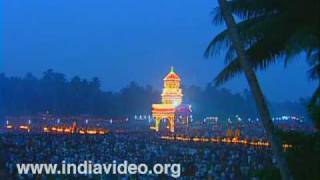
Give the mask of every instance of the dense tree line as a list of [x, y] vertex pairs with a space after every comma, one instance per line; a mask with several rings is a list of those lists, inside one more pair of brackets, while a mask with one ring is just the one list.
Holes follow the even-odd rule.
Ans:
[[[40, 113], [48, 111], [53, 114], [70, 115], [86, 114], [95, 115], [122, 116], [129, 116], [135, 114], [150, 114], [151, 108], [151, 104], [160, 102], [160, 90], [155, 89], [150, 86], [143, 87], [134, 82], [132, 82], [127, 86], [117, 92], [107, 92], [102, 90], [100, 82], [98, 78], [94, 78], [90, 80], [80, 78], [76, 76], [69, 80], [62, 74], [49, 70], [43, 73], [40, 79], [29, 73], [22, 77], [7, 77], [3, 74], [0, 74], [0, 98], [2, 115], [27, 115]], [[218, 89], [212, 85], [208, 85], [204, 89], [196, 86], [183, 87], [184, 97], [184, 102], [192, 104], [193, 114], [199, 117], [210, 115], [227, 116], [238, 114], [244, 116], [257, 116], [256, 109], [250, 93], [247, 89], [242, 93], [234, 94], [226, 89]], [[287, 102], [285, 103], [272, 104], [274, 114], [303, 114], [304, 109], [302, 104], [294, 102]]]
[[[212, 84], [208, 84], [204, 89], [196, 86], [191, 86], [184, 89], [184, 95], [185, 102], [192, 104], [193, 114], [200, 116], [205, 116], [216, 115], [222, 117], [228, 117], [236, 115], [239, 115], [243, 117], [257, 117], [258, 115], [254, 100], [252, 95], [250, 91], [246, 89], [241, 93], [232, 94], [228, 89], [222, 88], [218, 88]], [[299, 102], [294, 101], [278, 102], [268, 102], [271, 108], [272, 115], [277, 116], [287, 114], [301, 115], [305, 115], [305, 109], [306, 99], [300, 99]]]

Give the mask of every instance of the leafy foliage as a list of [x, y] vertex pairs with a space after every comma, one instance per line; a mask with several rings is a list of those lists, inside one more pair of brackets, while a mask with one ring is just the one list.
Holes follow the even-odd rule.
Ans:
[[[14, 77], [7, 77], [3, 74], [0, 74], [0, 96], [1, 114], [10, 115], [27, 115], [40, 113], [48, 111], [55, 114], [66, 114], [70, 115], [83, 114], [99, 115], [120, 116], [127, 116], [137, 114], [149, 114], [151, 110], [151, 104], [160, 102], [160, 91], [154, 89], [150, 86], [143, 87], [134, 82], [123, 88], [118, 92], [106, 92], [101, 90], [99, 78], [94, 78], [91, 80], [82, 79], [77, 76], [68, 81], [63, 74], [49, 70], [42, 74], [44, 75], [39, 79], [28, 73], [24, 78]], [[199, 117], [215, 115], [224, 117], [238, 114], [242, 116], [256, 116], [256, 109], [252, 98], [250, 92], [246, 90], [241, 94], [234, 94], [226, 89], [219, 89], [209, 84], [205, 89], [195, 86], [187, 87], [183, 87], [184, 99], [184, 103], [192, 103], [193, 115]], [[303, 107], [301, 103], [291, 102], [279, 103], [281, 104], [271, 103], [274, 108], [274, 114], [289, 114], [293, 113], [303, 115]]]
[[[240, 22], [236, 26], [244, 43], [252, 65], [256, 69], [265, 69], [281, 57], [285, 57], [286, 62], [296, 55], [304, 51], [313, 55], [308, 57], [310, 60], [311, 56], [317, 62], [319, 58], [320, 20], [317, 15], [320, 11], [319, 1], [313, 0], [302, 1], [298, 0], [291, 1], [283, 0], [232, 0], [227, 3], [232, 12], [240, 18]], [[215, 37], [210, 43], [205, 53], [207, 57], [226, 49], [228, 49], [225, 58], [227, 66], [215, 79], [218, 85], [228, 80], [238, 73], [242, 72], [241, 68], [230, 41], [227, 30], [224, 30]], [[220, 11], [216, 10], [213, 20], [217, 23], [222, 23], [222, 16]]]

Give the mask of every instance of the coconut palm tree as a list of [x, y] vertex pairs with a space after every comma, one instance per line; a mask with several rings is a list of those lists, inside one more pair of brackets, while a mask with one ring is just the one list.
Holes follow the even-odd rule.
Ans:
[[[319, 131], [320, 129], [320, 87], [319, 85], [313, 94], [311, 99], [308, 105], [308, 111], [310, 116], [314, 121], [315, 126]], [[311, 67], [309, 71], [309, 77], [314, 80], [318, 80], [318, 81], [320, 85], [320, 60], [318, 57], [314, 56], [308, 59]]]
[[239, 67], [243, 70], [253, 95], [255, 99], [258, 110], [264, 127], [271, 143], [272, 150], [278, 164], [282, 178], [286, 180], [288, 179], [292, 179], [291, 175], [289, 171], [288, 165], [283, 155], [282, 148], [276, 135], [274, 126], [272, 122], [271, 118], [264, 96], [257, 79], [252, 65], [252, 61], [249, 60], [251, 57], [247, 55], [246, 48], [246, 44], [242, 43], [241, 37], [236, 26], [236, 23], [232, 14], [225, 0], [218, 0], [220, 8], [221, 16], [227, 25], [227, 29], [226, 33], [229, 37], [231, 46], [237, 57], [237, 62], [239, 63]]
[[[312, 67], [311, 79], [319, 80], [320, 74], [320, 22], [320, 0], [231, 0], [226, 2], [226, 6], [230, 9], [230, 13], [237, 15], [240, 22], [235, 25], [239, 33], [245, 49], [249, 57], [252, 68], [264, 70], [270, 65], [282, 59], [286, 65], [296, 55], [306, 52], [306, 58]], [[226, 67], [219, 73], [215, 79], [216, 85], [220, 85], [233, 77], [237, 74], [243, 72], [239, 59], [233, 46], [231, 46], [231, 40], [226, 29], [213, 38], [206, 51], [205, 55], [208, 56], [218, 53], [222, 49], [227, 49], [225, 57]], [[214, 22], [219, 23], [223, 22], [223, 18], [220, 9], [216, 9], [214, 17]], [[316, 91], [313, 95], [311, 103], [319, 102], [320, 94]]]
[[[307, 59], [313, 59], [313, 65], [319, 57], [320, 50], [320, 17], [317, 12], [320, 12], [320, 1], [315, 0], [232, 0], [226, 2], [226, 6], [230, 9], [231, 13], [237, 15], [241, 21], [235, 25], [240, 33], [240, 37], [244, 45], [247, 53], [251, 58], [251, 63], [254, 69], [264, 69], [269, 65], [279, 60], [283, 59], [287, 64], [294, 56], [299, 54], [304, 51], [307, 52]], [[230, 38], [226, 29], [213, 38], [206, 51], [205, 55], [209, 56], [223, 49], [227, 49], [225, 60], [228, 64], [224, 70], [215, 78], [217, 86], [218, 85], [228, 80], [238, 73], [242, 72], [238, 59], [235, 53], [235, 49], [230, 45]], [[215, 23], [221, 23], [223, 19], [220, 9], [216, 9], [215, 14], [213, 19]]]

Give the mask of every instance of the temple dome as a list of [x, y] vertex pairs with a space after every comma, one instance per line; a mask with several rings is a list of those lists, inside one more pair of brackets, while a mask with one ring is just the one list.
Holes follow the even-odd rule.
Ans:
[[167, 76], [164, 78], [164, 81], [180, 81], [180, 77], [174, 72], [174, 68], [172, 66], [171, 69]]

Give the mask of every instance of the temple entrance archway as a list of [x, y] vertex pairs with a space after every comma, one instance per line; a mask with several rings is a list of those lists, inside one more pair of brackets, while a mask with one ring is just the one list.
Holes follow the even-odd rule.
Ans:
[[160, 124], [162, 120], [166, 120], [167, 122], [167, 127], [169, 130], [169, 131], [173, 133], [175, 130], [175, 121], [174, 123], [175, 118], [174, 114], [165, 114], [161, 115], [156, 115], [154, 116], [155, 122], [155, 129], [157, 133], [160, 129]]

